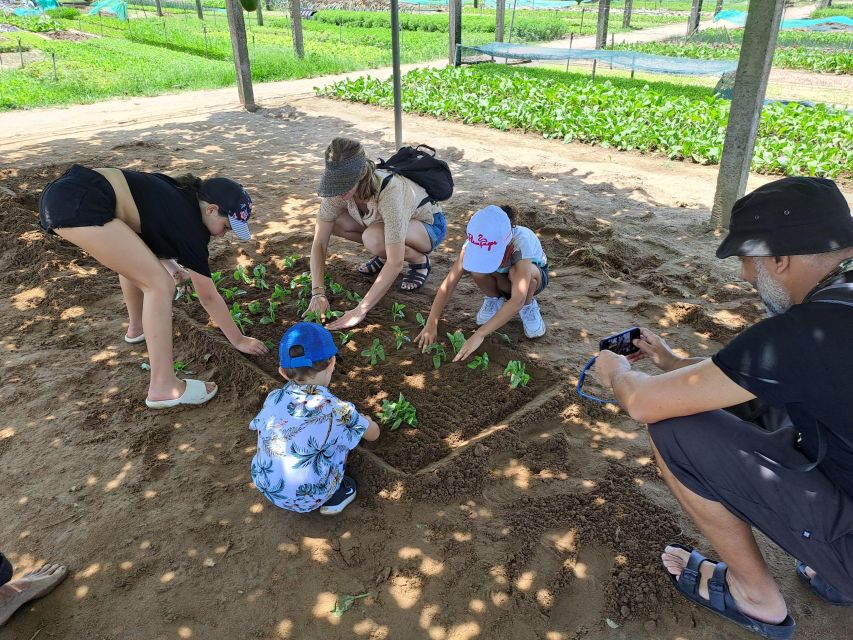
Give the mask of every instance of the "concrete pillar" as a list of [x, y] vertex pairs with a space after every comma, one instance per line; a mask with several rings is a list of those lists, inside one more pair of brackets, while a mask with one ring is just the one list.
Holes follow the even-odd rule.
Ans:
[[391, 22], [392, 52], [393, 91], [394, 107], [395, 141], [395, 149], [399, 149], [402, 145], [402, 115], [400, 53], [399, 0], [390, 0]]
[[622, 25], [624, 29], [630, 28], [632, 9], [633, 0], [625, 0]]
[[462, 44], [462, 30], [461, 26], [462, 14], [462, 4], [461, 0], [448, 0], [449, 36], [449, 65], [457, 65], [457, 44]]
[[728, 228], [732, 208], [736, 200], [744, 194], [754, 148], [769, 75], [785, 0], [750, 0], [738, 65], [736, 72], [731, 105], [711, 217], [711, 223], [718, 227]]
[[300, 0], [290, 0], [290, 7], [291, 27], [294, 50], [298, 58], [304, 58], [304, 51], [303, 34], [301, 16], [301, 7]]
[[495, 42], [504, 42], [506, 0], [497, 0], [496, 7], [496, 21]]
[[692, 36], [698, 29], [701, 21], [701, 15], [703, 0], [693, 0], [691, 11], [688, 22], [687, 33], [688, 37]]
[[595, 46], [596, 49], [605, 49], [607, 44], [608, 26], [610, 4], [610, 0], [599, 0], [598, 19]]
[[247, 111], [254, 112], [258, 108], [254, 102], [253, 87], [247, 45], [247, 39], [242, 7], [238, 0], [226, 0], [226, 9], [232, 45], [233, 55], [236, 72], [238, 92], [241, 103]]

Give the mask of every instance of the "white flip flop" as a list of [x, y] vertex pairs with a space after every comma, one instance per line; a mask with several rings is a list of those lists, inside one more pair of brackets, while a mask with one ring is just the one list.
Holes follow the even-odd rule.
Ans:
[[142, 342], [146, 340], [144, 333], [143, 333], [138, 336], [131, 338], [127, 334], [123, 337], [125, 342], [131, 344], [137, 344]]
[[191, 405], [200, 405], [206, 403], [215, 396], [218, 391], [218, 387], [215, 387], [212, 392], [208, 393], [204, 382], [193, 379], [185, 379], [186, 387], [184, 392], [180, 397], [175, 399], [154, 401], [146, 399], [146, 407], [153, 409], [162, 409], [175, 407], [182, 404]]

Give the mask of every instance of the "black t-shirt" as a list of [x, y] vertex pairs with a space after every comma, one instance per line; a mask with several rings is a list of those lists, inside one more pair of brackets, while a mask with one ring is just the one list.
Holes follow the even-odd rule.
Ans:
[[211, 275], [208, 260], [209, 231], [202, 221], [198, 200], [194, 193], [180, 188], [170, 177], [159, 173], [147, 173], [130, 170], [122, 170], [139, 213], [141, 225], [140, 237], [158, 258], [175, 259], [183, 266], [207, 277]]
[[[746, 330], [711, 359], [732, 380], [768, 405], [785, 408], [801, 437], [800, 447], [812, 461], [818, 458], [818, 422], [823, 425], [822, 436], [826, 442], [826, 455], [819, 465], [820, 470], [849, 494], [853, 496], [853, 334], [853, 306], [827, 302], [809, 301], [792, 307], [785, 313], [762, 321]], [[849, 292], [820, 296], [853, 302], [853, 294]], [[853, 281], [853, 274], [847, 274], [847, 281]]]

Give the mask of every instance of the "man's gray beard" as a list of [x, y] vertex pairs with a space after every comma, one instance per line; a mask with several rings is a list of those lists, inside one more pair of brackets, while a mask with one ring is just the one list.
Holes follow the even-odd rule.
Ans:
[[780, 283], [773, 278], [762, 263], [757, 259], [752, 260], [756, 270], [756, 288], [759, 296], [765, 307], [767, 315], [771, 317], [785, 313], [793, 304], [790, 296]]

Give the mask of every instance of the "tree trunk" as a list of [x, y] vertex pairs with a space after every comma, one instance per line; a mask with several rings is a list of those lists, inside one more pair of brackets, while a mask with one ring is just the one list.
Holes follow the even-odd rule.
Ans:
[[203, 8], [202, 7], [201, 0], [195, 0], [198, 18], [201, 20], [204, 20]]
[[253, 89], [247, 43], [247, 39], [242, 7], [238, 0], [226, 0], [226, 9], [228, 20], [237, 80], [238, 93], [242, 104], [246, 110], [254, 112], [258, 109], [254, 102]]
[[687, 28], [687, 36], [690, 37], [698, 30], [701, 19], [701, 15], [703, 0], [693, 0], [693, 2]]
[[158, 17], [162, 17], [163, 13], [162, 9], [161, 2], [160, 0], [154, 0], [155, 2], [156, 14]]
[[506, 0], [497, 0], [496, 9], [496, 21], [495, 42], [504, 42], [505, 32], [505, 18]]
[[723, 10], [723, 6], [724, 0], [717, 0], [716, 3], [714, 14], [715, 15], [719, 13]]
[[262, 27], [264, 23], [263, 20], [262, 3], [260, 1], [257, 8], [257, 24]]
[[610, 0], [599, 0], [598, 16], [598, 20], [595, 45], [595, 49], [605, 49], [607, 44], [608, 26], [610, 5]]
[[632, 15], [632, 8], [633, 0], [625, 0], [622, 28], [626, 29], [630, 28], [630, 24]]
[[301, 11], [300, 0], [290, 0], [290, 5], [291, 27], [294, 50], [298, 58], [304, 58], [303, 29], [302, 31]]

